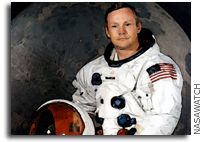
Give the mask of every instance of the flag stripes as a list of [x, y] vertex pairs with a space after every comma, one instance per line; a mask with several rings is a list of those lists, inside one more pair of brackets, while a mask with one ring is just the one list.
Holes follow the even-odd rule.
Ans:
[[159, 64], [158, 64], [160, 68], [160, 70], [159, 70], [154, 73], [150, 74], [150, 78], [152, 83], [153, 83], [161, 79], [170, 78], [176, 80], [177, 78], [177, 74], [175, 69], [173, 65], [171, 64], [165, 63], [161, 63]]

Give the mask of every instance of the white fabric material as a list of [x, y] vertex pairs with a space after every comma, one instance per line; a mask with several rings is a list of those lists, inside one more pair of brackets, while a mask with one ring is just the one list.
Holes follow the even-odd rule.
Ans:
[[110, 60], [117, 61], [119, 60], [118, 54], [116, 53], [115, 49], [113, 49], [110, 57]]
[[[136, 135], [170, 135], [174, 130], [178, 122], [181, 112], [181, 92], [183, 79], [180, 71], [178, 67], [174, 61], [160, 52], [157, 44], [154, 44], [154, 46], [138, 57], [124, 64], [120, 67], [113, 68], [109, 67], [103, 56], [100, 57], [84, 66], [78, 73], [75, 81], [74, 79], [73, 84], [77, 90], [73, 95], [73, 102], [80, 106], [84, 109], [89, 113], [94, 113], [98, 112], [99, 116], [100, 117], [104, 118], [104, 122], [102, 126], [103, 127], [104, 135], [116, 135], [118, 130], [121, 128], [117, 123], [117, 117], [121, 114], [127, 114], [131, 116], [131, 118], [136, 118], [137, 124], [133, 126], [136, 127], [137, 131]], [[146, 70], [146, 69], [158, 63], [168, 63], [172, 64], [175, 68], [177, 75], [177, 81], [170, 78], [162, 79], [152, 83]], [[110, 102], [112, 97], [122, 95], [126, 102], [126, 106], [122, 109], [117, 109], [112, 107]], [[100, 85], [91, 85], [92, 74], [97, 73], [101, 74], [102, 84]], [[106, 77], [113, 77], [116, 79], [106, 79]], [[99, 100], [103, 99], [103, 105]], [[132, 89], [136, 86], [135, 90]]]

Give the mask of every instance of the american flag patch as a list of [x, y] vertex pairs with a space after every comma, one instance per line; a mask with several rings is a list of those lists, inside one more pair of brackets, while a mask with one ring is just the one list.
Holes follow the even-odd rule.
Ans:
[[170, 78], [176, 80], [177, 78], [177, 76], [175, 68], [172, 64], [166, 63], [158, 63], [160, 64], [156, 64], [148, 68], [147, 71], [151, 80], [152, 84], [153, 83], [161, 79], [168, 78]]

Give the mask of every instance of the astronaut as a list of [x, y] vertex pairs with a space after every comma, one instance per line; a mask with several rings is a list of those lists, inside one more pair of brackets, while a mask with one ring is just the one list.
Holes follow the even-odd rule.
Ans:
[[137, 16], [137, 13], [133, 7], [125, 3], [114, 3], [107, 11], [105, 16], [106, 30], [106, 35], [112, 42], [106, 47], [105, 54], [87, 64], [77, 73], [76, 78], [72, 83], [77, 90], [73, 95], [73, 102], [89, 113], [96, 115], [96, 121], [101, 125], [96, 134], [111, 135], [171, 135], [173, 132], [179, 120], [181, 112], [181, 93], [183, 82], [182, 76], [179, 68], [175, 62], [169, 57], [161, 53], [158, 45], [152, 32], [143, 28], [140, 20]]

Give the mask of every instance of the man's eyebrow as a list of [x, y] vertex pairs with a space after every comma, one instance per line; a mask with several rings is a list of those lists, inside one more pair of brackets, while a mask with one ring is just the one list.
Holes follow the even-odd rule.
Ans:
[[119, 25], [119, 23], [115, 22], [110, 23], [112, 26], [114, 24]]
[[[127, 20], [122, 23], [133, 22], [132, 20], [131, 20]], [[119, 23], [117, 22], [112, 22], [109, 24], [115, 24], [119, 25]]]
[[134, 22], [131, 20], [127, 20], [123, 23], [130, 22]]

